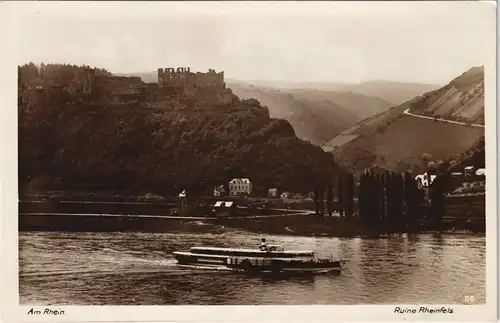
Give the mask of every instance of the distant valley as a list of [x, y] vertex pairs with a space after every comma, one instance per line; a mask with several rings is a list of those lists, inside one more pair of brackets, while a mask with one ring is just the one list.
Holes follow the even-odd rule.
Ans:
[[389, 109], [392, 104], [382, 99], [353, 93], [303, 89], [281, 90], [270, 88], [261, 88], [250, 85], [227, 84], [239, 98], [255, 98], [262, 104], [268, 107], [272, 117], [286, 120], [290, 122], [299, 137], [312, 143], [318, 145], [324, 144], [336, 134], [363, 119], [370, 116]]
[[227, 82], [233, 85], [245, 86], [252, 85], [253, 87], [275, 89], [282, 90], [288, 92], [292, 92], [304, 90], [314, 90], [330, 92], [348, 92], [365, 96], [380, 98], [394, 105], [402, 103], [417, 96], [442, 86], [442, 85], [416, 83], [408, 82], [399, 82], [378, 80], [374, 80], [355, 84], [343, 83], [307, 82], [289, 82], [267, 81], [241, 81], [228, 79]]
[[385, 111], [405, 100], [410, 99], [434, 88], [432, 85], [413, 84], [407, 83], [381, 82], [370, 82], [358, 84], [329, 84], [321, 83], [289, 84], [269, 83], [275, 86], [291, 86], [287, 89], [282, 89], [266, 86], [264, 82], [255, 82], [262, 85], [255, 85], [240, 81], [234, 81], [228, 84], [236, 95], [242, 98], [255, 98], [264, 105], [268, 106], [270, 113], [273, 117], [286, 119], [291, 123], [299, 137], [318, 145], [322, 145], [329, 141], [335, 135], [364, 119]]

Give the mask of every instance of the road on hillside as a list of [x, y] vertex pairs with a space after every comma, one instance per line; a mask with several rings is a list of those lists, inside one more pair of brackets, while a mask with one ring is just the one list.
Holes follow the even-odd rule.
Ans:
[[414, 114], [409, 112], [410, 108], [409, 108], [404, 111], [404, 114], [420, 118], [426, 119], [443, 122], [449, 123], [462, 125], [476, 127], [484, 128], [486, 126], [479, 124], [470, 124], [462, 122], [454, 121], [440, 118], [436, 118]]

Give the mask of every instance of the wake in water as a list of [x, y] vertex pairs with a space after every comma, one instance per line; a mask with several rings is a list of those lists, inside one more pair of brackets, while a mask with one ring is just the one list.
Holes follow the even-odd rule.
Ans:
[[197, 270], [196, 269], [203, 271], [226, 271], [231, 272], [233, 271], [229, 268], [225, 266], [206, 266], [188, 265], [176, 265], [181, 268], [193, 269]]
[[187, 222], [190, 224], [202, 226], [206, 226], [211, 224], [200, 221], [189, 221], [191, 222]]

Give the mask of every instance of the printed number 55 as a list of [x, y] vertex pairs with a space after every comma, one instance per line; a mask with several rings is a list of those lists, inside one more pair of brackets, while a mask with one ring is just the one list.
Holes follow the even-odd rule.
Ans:
[[469, 303], [473, 303], [475, 300], [475, 299], [474, 295], [469, 295], [471, 296], [465, 296], [464, 298], [465, 302]]

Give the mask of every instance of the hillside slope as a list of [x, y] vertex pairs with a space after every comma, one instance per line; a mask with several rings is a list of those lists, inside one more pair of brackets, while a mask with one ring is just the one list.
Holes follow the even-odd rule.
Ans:
[[[422, 154], [431, 154], [435, 160], [444, 160], [460, 154], [474, 146], [484, 134], [484, 128], [455, 124], [420, 118], [415, 116], [407, 115], [403, 112], [409, 109], [413, 112], [418, 111], [424, 111], [428, 107], [429, 97], [446, 105], [450, 88], [459, 84], [464, 93], [470, 93], [479, 88], [484, 81], [472, 77], [467, 73], [440, 89], [430, 92], [377, 115], [364, 120], [339, 134], [323, 146], [323, 150], [332, 152], [340, 164], [354, 171], [359, 171], [367, 167], [374, 165], [400, 171], [407, 169], [419, 170], [423, 167]], [[484, 112], [484, 101], [474, 99], [477, 105], [473, 108], [477, 116]]]
[[484, 66], [474, 67], [453, 80], [445, 86], [437, 90], [424, 95], [424, 99], [416, 104], [411, 106], [410, 112], [421, 115], [441, 118], [468, 123], [479, 124], [484, 124]]
[[267, 106], [272, 117], [285, 119], [291, 123], [299, 137], [318, 145], [322, 145], [336, 134], [359, 121], [367, 117], [390, 108], [391, 104], [379, 98], [344, 92], [325, 91], [301, 89], [289, 90], [282, 90], [271, 88], [263, 88], [239, 83], [237, 84], [231, 83], [227, 85], [241, 98], [255, 98], [262, 104]]

